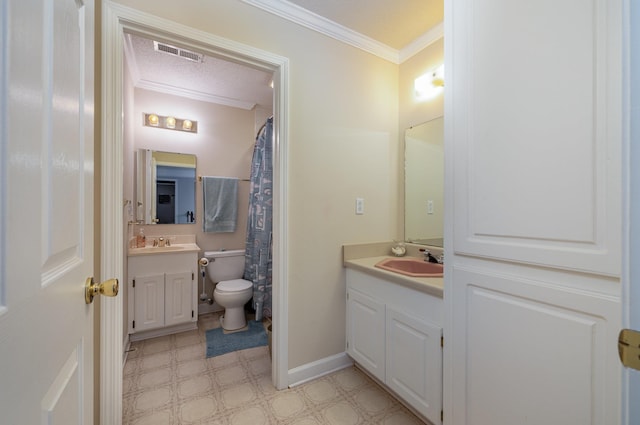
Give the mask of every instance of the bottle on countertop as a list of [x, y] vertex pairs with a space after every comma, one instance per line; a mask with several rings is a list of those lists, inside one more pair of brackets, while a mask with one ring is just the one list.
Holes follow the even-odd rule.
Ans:
[[137, 234], [136, 241], [136, 247], [139, 248], [144, 248], [146, 244], [146, 238], [144, 234], [144, 231], [141, 227], [138, 236]]

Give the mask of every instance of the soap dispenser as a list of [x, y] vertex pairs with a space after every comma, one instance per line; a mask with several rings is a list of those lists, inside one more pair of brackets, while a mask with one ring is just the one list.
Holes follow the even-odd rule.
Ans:
[[140, 228], [139, 233], [136, 238], [136, 247], [139, 248], [144, 248], [146, 244], [146, 239], [143, 228]]

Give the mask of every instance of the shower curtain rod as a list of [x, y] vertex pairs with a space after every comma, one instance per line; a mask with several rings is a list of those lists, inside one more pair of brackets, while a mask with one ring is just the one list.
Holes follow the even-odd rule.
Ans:
[[[260, 135], [260, 134], [265, 127], [266, 125], [266, 121], [265, 124], [263, 124], [259, 130], [256, 135], [256, 140]], [[269, 119], [273, 119], [273, 115], [271, 115], [268, 119], [267, 117], [267, 122]]]
[[[241, 181], [246, 182], [250, 181], [250, 179], [242, 179], [238, 178], [240, 182]], [[199, 175], [198, 178], [199, 181], [202, 181], [203, 180], [203, 176], [201, 175]]]

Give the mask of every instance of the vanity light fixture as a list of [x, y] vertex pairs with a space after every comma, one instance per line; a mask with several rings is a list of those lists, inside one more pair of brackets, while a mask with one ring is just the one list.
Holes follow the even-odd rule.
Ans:
[[435, 69], [432, 73], [431, 84], [435, 87], [444, 87], [444, 65], [441, 65]]
[[415, 95], [418, 100], [427, 100], [432, 98], [442, 92], [444, 85], [444, 65], [440, 65], [440, 66], [419, 77], [414, 80], [414, 85]]
[[178, 118], [171, 116], [162, 116], [152, 113], [144, 113], [144, 126], [148, 126], [192, 133], [197, 133], [197, 121], [186, 119]]
[[147, 125], [154, 126], [158, 126], [159, 122], [159, 118], [158, 115], [154, 114], [146, 114], [145, 119], [145, 123], [146, 121]]

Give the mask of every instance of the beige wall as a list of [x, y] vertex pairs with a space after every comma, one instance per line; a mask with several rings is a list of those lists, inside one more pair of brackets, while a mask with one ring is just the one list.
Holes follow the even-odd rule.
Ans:
[[[398, 66], [235, 0], [218, 0], [214, 2], [183, 1], [178, 8], [173, 0], [120, 0], [122, 4], [286, 57], [290, 60], [289, 196], [288, 215], [289, 253], [287, 274], [289, 282], [289, 369], [345, 351], [345, 279], [341, 259], [342, 243], [386, 240], [397, 237], [398, 219]], [[354, 210], [356, 196], [365, 198], [365, 215], [356, 216]]]
[[414, 94], [414, 80], [420, 76], [444, 63], [444, 38], [441, 38], [424, 49], [420, 52], [404, 62], [399, 67], [399, 111], [400, 115], [399, 124], [402, 131], [409, 127], [429, 121], [444, 114], [444, 96], [441, 94], [429, 100], [417, 100]]

